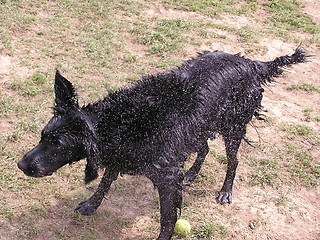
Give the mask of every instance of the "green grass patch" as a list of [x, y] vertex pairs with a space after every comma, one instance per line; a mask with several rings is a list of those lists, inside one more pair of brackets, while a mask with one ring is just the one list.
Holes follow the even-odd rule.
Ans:
[[52, 91], [52, 87], [50, 87], [46, 84], [47, 80], [46, 76], [44, 74], [38, 73], [34, 73], [30, 78], [25, 80], [21, 79], [16, 79], [10, 84], [10, 88], [13, 90], [18, 92], [20, 96], [27, 97], [34, 97], [38, 95], [48, 93], [46, 92]]
[[0, 112], [2, 116], [3, 116], [13, 111], [14, 111], [13, 100], [13, 98], [12, 97], [3, 95], [0, 92]]
[[305, 32], [314, 34], [316, 33], [320, 33], [320, 25], [316, 23], [313, 19], [302, 11], [303, 5], [299, 1], [295, 0], [272, 0], [261, 3], [271, 14], [270, 20], [274, 27], [281, 29], [290, 30], [297, 29], [301, 30]]
[[314, 84], [303, 83], [301, 84], [294, 84], [288, 87], [287, 90], [291, 91], [296, 90], [303, 90], [309, 92], [316, 92], [320, 93], [320, 89], [313, 85]]
[[276, 201], [275, 202], [276, 206], [286, 206], [289, 200], [286, 196], [282, 195], [278, 198], [274, 200]]
[[208, 222], [203, 222], [197, 225], [192, 231], [192, 235], [189, 237], [187, 237], [188, 240], [204, 239], [224, 239], [228, 236], [228, 232], [227, 228], [223, 225], [219, 223], [210, 221], [211, 222], [207, 221]]
[[10, 36], [9, 38], [7, 31], [2, 29], [0, 29], [0, 53], [7, 51], [11, 52], [10, 51], [12, 47], [11, 44], [12, 41]]
[[320, 166], [319, 162], [317, 162], [309, 151], [298, 146], [292, 143], [287, 143], [287, 157], [286, 155], [287, 161], [286, 166], [293, 179], [299, 179], [302, 184], [308, 186], [315, 186], [319, 184], [320, 178]]
[[9, 219], [13, 218], [15, 215], [14, 211], [9, 207], [5, 206], [1, 206], [0, 209], [0, 215], [1, 215]]
[[135, 27], [131, 29], [131, 33], [135, 34], [137, 36], [138, 42], [148, 46], [151, 53], [159, 56], [163, 56], [169, 53], [179, 51], [182, 47], [182, 43], [186, 38], [186, 33], [191, 27], [193, 24], [185, 20], [179, 19], [162, 19], [157, 22], [156, 26], [151, 30], [148, 25], [144, 23], [140, 23], [135, 25]]
[[237, 4], [240, 2], [233, 0], [222, 0], [218, 1], [212, 0], [200, 0], [196, 1], [188, 0], [182, 0], [178, 1], [170, 0], [164, 0], [163, 3], [165, 3], [168, 7], [177, 8], [181, 10], [188, 11], [198, 12], [210, 16], [218, 16], [224, 13], [237, 14], [246, 14], [252, 9], [257, 9], [257, 5], [253, 0], [247, 3], [241, 4]]
[[297, 136], [301, 136], [306, 137], [314, 135], [316, 133], [314, 129], [311, 127], [301, 124], [293, 124], [283, 123], [280, 125], [280, 129], [287, 132], [291, 133]]
[[274, 160], [264, 159], [254, 159], [252, 158], [249, 164], [249, 165], [254, 167], [254, 169], [250, 174], [250, 185], [254, 186], [259, 185], [263, 185], [261, 186], [268, 185], [274, 185], [274, 184], [277, 180], [279, 175], [278, 172], [279, 165], [278, 161]]

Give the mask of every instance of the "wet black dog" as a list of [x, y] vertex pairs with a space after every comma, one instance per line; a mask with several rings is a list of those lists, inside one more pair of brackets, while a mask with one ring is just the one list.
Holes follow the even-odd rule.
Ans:
[[[88, 200], [79, 204], [76, 211], [84, 215], [90, 215], [97, 209], [109, 187], [119, 174], [139, 174], [148, 177], [158, 189], [160, 199], [161, 231], [158, 239], [167, 240], [171, 238], [177, 217], [177, 209], [182, 205], [182, 184], [184, 180], [190, 181], [194, 180], [208, 151], [207, 140], [217, 133], [221, 134], [225, 142], [228, 163], [226, 178], [216, 200], [222, 204], [231, 203], [232, 187], [238, 163], [236, 155], [241, 141], [245, 137], [246, 126], [254, 115], [258, 115], [263, 95], [263, 85], [283, 73], [280, 67], [307, 61], [307, 54], [298, 47], [293, 55], [280, 57], [270, 62], [253, 61], [242, 57], [221, 52], [205, 52], [194, 59], [186, 61], [183, 65], [168, 72], [144, 77], [131, 87], [119, 90], [111, 94], [103, 100], [80, 108], [73, 85], [57, 72], [55, 78], [55, 100], [54, 115], [42, 132], [41, 140], [37, 146], [25, 155], [18, 165], [25, 174], [34, 177], [47, 176], [66, 164], [86, 158], [85, 181], [89, 182], [97, 178], [99, 168], [106, 168], [97, 191]], [[185, 158], [193, 152], [197, 152], [197, 160], [185, 175], [180, 168]]]

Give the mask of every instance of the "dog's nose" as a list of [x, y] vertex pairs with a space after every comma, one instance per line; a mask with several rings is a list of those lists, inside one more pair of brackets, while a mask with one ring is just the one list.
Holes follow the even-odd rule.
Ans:
[[25, 171], [27, 168], [27, 164], [25, 160], [23, 159], [21, 160], [17, 163], [18, 168], [24, 172], [25, 172]]

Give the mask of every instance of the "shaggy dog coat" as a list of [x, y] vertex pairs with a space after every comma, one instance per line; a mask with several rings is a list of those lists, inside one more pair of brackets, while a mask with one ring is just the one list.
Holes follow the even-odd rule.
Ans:
[[[207, 138], [213, 138], [217, 132], [224, 138], [228, 162], [226, 178], [221, 190], [218, 194], [217, 201], [222, 204], [232, 202], [232, 187], [238, 163], [236, 155], [241, 141], [245, 137], [246, 126], [254, 115], [259, 116], [263, 94], [263, 85], [280, 75], [282, 71], [280, 67], [306, 61], [307, 55], [298, 47], [293, 55], [280, 57], [268, 62], [255, 61], [219, 51], [202, 53], [195, 58], [184, 62], [181, 66], [164, 73], [144, 77], [130, 87], [119, 90], [110, 94], [104, 99], [83, 107], [79, 106], [73, 85], [57, 71], [55, 79], [55, 100], [54, 115], [43, 130], [39, 144], [25, 155], [17, 165], [25, 174], [35, 177], [41, 177], [49, 175], [64, 165], [86, 158], [85, 181], [89, 182], [98, 177], [98, 168], [106, 168], [98, 188], [91, 198], [79, 204], [75, 211], [85, 215], [90, 215], [97, 209], [109, 187], [119, 174], [143, 175], [149, 178], [158, 189], [160, 201], [161, 229], [158, 240], [167, 240], [171, 238], [177, 217], [177, 208], [181, 208], [182, 200], [182, 182], [194, 180], [208, 151]], [[181, 166], [187, 157], [194, 152], [198, 153], [194, 164], [187, 173], [182, 173]]]

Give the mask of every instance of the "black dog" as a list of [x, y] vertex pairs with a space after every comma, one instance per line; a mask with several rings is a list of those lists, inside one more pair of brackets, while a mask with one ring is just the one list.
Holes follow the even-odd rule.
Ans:
[[[307, 61], [307, 54], [298, 47], [293, 55], [280, 57], [270, 62], [253, 61], [242, 57], [221, 52], [205, 52], [194, 59], [186, 61], [183, 65], [168, 72], [144, 77], [131, 87], [119, 90], [111, 94], [103, 100], [80, 108], [73, 85], [57, 72], [55, 78], [55, 100], [54, 115], [42, 132], [40, 144], [26, 154], [18, 164], [19, 168], [26, 174], [33, 177], [41, 177], [50, 175], [64, 165], [86, 158], [85, 181], [89, 182], [97, 178], [99, 168], [106, 168], [97, 191], [88, 200], [79, 204], [76, 211], [84, 215], [90, 215], [97, 209], [110, 186], [119, 174], [139, 174], [148, 177], [158, 189], [160, 199], [161, 231], [158, 239], [167, 240], [171, 238], [177, 217], [177, 208], [181, 208], [182, 200], [182, 180], [194, 180], [208, 151], [207, 140], [217, 133], [221, 134], [225, 142], [228, 163], [226, 178], [216, 200], [222, 204], [231, 203], [232, 187], [238, 163], [236, 155], [241, 141], [245, 137], [246, 126], [254, 115], [258, 115], [263, 95], [263, 85], [283, 73], [280, 67]], [[197, 160], [185, 175], [180, 168], [185, 158], [193, 152], [197, 152]]]

